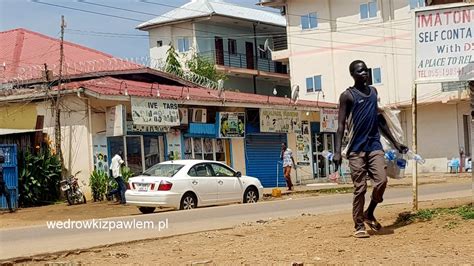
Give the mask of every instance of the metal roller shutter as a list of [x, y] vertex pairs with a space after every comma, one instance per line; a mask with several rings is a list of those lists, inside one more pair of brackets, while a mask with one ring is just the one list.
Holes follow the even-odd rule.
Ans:
[[[247, 135], [245, 139], [246, 167], [246, 175], [255, 177], [259, 179], [264, 187], [277, 187], [277, 164], [280, 160], [281, 147], [281, 143], [287, 141], [286, 134], [259, 134], [257, 135]], [[286, 183], [283, 176], [281, 163], [278, 166], [278, 186], [285, 187]]]

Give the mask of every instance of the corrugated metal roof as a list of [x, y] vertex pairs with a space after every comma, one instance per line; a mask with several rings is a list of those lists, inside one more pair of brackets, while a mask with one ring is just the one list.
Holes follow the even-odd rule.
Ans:
[[[60, 44], [60, 40], [35, 32], [20, 28], [12, 30], [0, 32], [0, 83], [9, 81], [13, 79], [26, 80], [31, 80], [41, 78], [44, 70], [44, 64], [57, 75], [59, 71]], [[103, 71], [112, 71], [141, 69], [146, 67], [140, 65], [125, 61], [108, 54], [73, 43], [64, 41], [64, 57], [63, 74], [68, 75], [73, 75]]]
[[281, 15], [265, 11], [236, 5], [225, 2], [221, 0], [192, 0], [192, 1], [180, 7], [170, 11], [156, 18], [143, 23], [137, 26], [138, 30], [150, 26], [155, 26], [166, 23], [178, 22], [178, 21], [201, 17], [216, 15], [231, 17], [244, 20], [256, 21], [277, 26], [286, 27], [286, 19]]
[[[195, 88], [178, 86], [164, 85], [153, 83], [125, 80], [109, 77], [104, 77], [83, 81], [72, 82], [65, 84], [63, 88], [73, 89], [83, 88], [101, 95], [117, 96], [122, 95], [145, 97], [151, 97], [163, 99], [178, 100], [184, 100], [188, 96], [191, 101], [216, 102], [216, 105], [222, 105], [223, 98], [218, 98], [216, 90], [201, 88]], [[251, 104], [257, 104], [262, 106], [262, 108], [267, 107], [285, 106], [289, 107], [294, 106], [316, 108], [335, 108], [338, 106], [332, 103], [300, 100], [295, 104], [290, 102], [290, 99], [286, 98], [245, 93], [229, 91], [226, 91], [224, 95], [226, 102], [239, 103], [244, 107], [246, 103]], [[157, 88], [159, 88], [159, 96], [157, 96]]]

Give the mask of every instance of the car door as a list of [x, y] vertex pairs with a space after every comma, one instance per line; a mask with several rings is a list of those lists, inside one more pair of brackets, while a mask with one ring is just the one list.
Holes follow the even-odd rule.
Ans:
[[233, 202], [237, 202], [243, 200], [243, 184], [241, 179], [235, 176], [235, 171], [224, 165], [219, 163], [211, 163], [212, 169], [217, 181], [218, 187], [218, 203]]
[[213, 175], [212, 169], [210, 165], [205, 163], [200, 163], [202, 164], [197, 164], [190, 169], [188, 173], [190, 185], [196, 194], [198, 198], [198, 205], [211, 205], [217, 203], [218, 194], [218, 186], [216, 178]]

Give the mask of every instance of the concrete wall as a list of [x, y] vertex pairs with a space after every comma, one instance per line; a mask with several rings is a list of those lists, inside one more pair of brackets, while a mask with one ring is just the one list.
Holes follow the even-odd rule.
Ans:
[[245, 140], [243, 139], [238, 139], [236, 138], [231, 140], [232, 150], [232, 157], [233, 167], [234, 169], [239, 171], [244, 175], [246, 174], [245, 153]]
[[[161, 59], [166, 60], [166, 53], [169, 48], [169, 45], [171, 42], [178, 53], [178, 38], [182, 38], [185, 37], [189, 38], [191, 48], [196, 50], [196, 40], [194, 34], [193, 27], [193, 23], [182, 23], [175, 26], [166, 26], [155, 28], [149, 30], [149, 38], [150, 58], [157, 60]], [[161, 47], [157, 47], [157, 41], [162, 40], [163, 46]], [[190, 56], [187, 54], [183, 55], [180, 56], [182, 57]]]
[[[411, 96], [412, 80], [412, 24], [411, 20], [412, 12], [409, 8], [409, 0], [378, 0], [378, 17], [361, 21], [359, 11], [360, 4], [369, 1], [361, 0], [348, 1], [344, 0], [326, 0], [322, 1], [300, 0], [289, 0], [287, 12], [291, 14], [306, 14], [310, 12], [316, 12], [318, 17], [318, 25], [316, 29], [305, 30], [301, 29], [299, 16], [287, 15], [289, 38], [289, 43], [291, 75], [291, 83], [301, 85], [300, 98], [310, 100], [314, 98], [313, 93], [307, 93], [305, 78], [321, 74], [324, 94], [324, 100], [337, 103], [340, 93], [353, 84], [348, 68], [349, 64], [354, 60], [359, 59], [365, 61], [369, 68], [381, 67], [382, 83], [374, 85], [378, 89], [382, 104], [409, 101]], [[420, 96], [430, 97], [433, 91], [440, 92], [440, 84], [420, 85], [418, 91]]]
[[[470, 115], [470, 105], [466, 102], [454, 104], [443, 104], [441, 103], [424, 106], [420, 106], [418, 112], [418, 152], [422, 157], [426, 158], [426, 164], [419, 166], [419, 172], [447, 172], [447, 161], [454, 157], [459, 158], [459, 146], [465, 147], [464, 136], [463, 115]], [[406, 143], [411, 146], [412, 144], [412, 124], [411, 109], [401, 112], [401, 120], [405, 135]], [[410, 174], [411, 166], [407, 170]]]
[[[92, 171], [92, 161], [91, 142], [88, 121], [87, 105], [83, 100], [73, 96], [66, 96], [62, 98], [61, 127], [61, 144], [64, 162], [66, 168], [72, 175], [80, 171], [77, 176], [83, 188], [87, 198], [90, 198], [89, 178]], [[37, 115], [44, 115], [44, 131], [54, 143], [55, 137], [54, 130], [55, 124], [54, 111], [49, 101], [40, 102], [36, 105], [37, 109]]]

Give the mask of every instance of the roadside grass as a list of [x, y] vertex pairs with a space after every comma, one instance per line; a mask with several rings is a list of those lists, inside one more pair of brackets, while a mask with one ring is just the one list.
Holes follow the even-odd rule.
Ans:
[[[414, 213], [410, 212], [406, 212], [400, 213], [394, 224], [394, 225], [398, 226], [402, 226], [417, 222], [424, 222], [429, 221], [435, 218], [438, 218], [442, 216], [453, 215], [456, 217], [466, 220], [474, 219], [474, 208], [472, 204], [448, 208], [444, 208], [424, 209]], [[454, 228], [460, 223], [454, 220], [449, 222], [443, 227], [450, 229]]]

